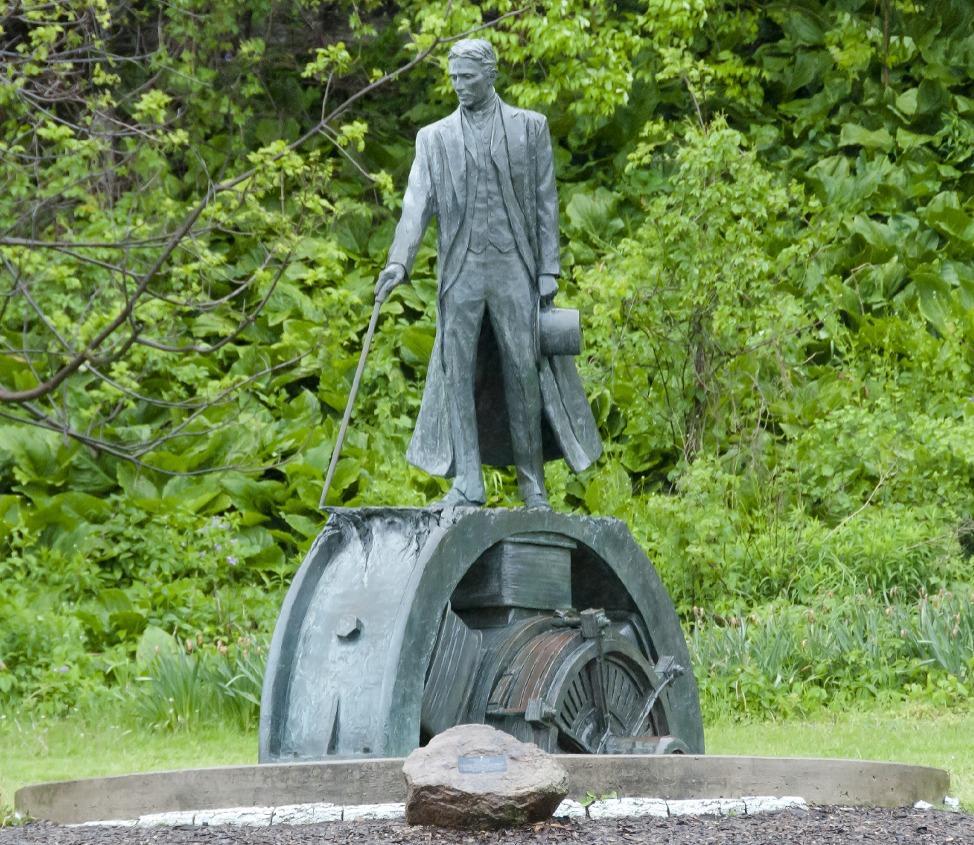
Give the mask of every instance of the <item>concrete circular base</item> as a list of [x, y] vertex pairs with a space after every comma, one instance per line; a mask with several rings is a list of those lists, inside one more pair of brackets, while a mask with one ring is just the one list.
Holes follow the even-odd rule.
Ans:
[[[225, 767], [136, 774], [31, 785], [18, 790], [14, 799], [17, 811], [60, 824], [113, 819], [130, 819], [161, 812], [328, 802], [337, 805], [360, 805], [404, 801], [405, 791], [401, 758], [391, 758]], [[757, 795], [800, 796], [810, 803], [855, 806], [911, 806], [920, 800], [939, 805], [948, 793], [949, 777], [944, 769], [860, 760], [669, 755], [557, 755], [570, 774], [570, 796], [577, 799], [587, 794], [670, 799], [703, 799]]]

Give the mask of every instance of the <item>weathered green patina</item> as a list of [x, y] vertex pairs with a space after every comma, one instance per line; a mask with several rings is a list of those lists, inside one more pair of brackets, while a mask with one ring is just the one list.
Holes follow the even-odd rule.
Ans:
[[261, 711], [260, 760], [264, 762], [351, 757], [405, 756], [430, 736], [456, 723], [487, 722], [552, 751], [604, 753], [701, 753], [705, 749], [697, 692], [680, 623], [662, 582], [622, 522], [607, 518], [569, 516], [544, 510], [363, 508], [335, 510], [298, 571], [280, 614], [269, 657]]

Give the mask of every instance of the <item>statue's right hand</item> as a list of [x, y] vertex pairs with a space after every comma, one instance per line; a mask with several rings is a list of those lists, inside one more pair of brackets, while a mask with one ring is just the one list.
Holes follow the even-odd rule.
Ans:
[[375, 300], [381, 303], [389, 296], [393, 289], [404, 282], [406, 274], [403, 266], [399, 264], [390, 264], [381, 271], [378, 277], [375, 287]]

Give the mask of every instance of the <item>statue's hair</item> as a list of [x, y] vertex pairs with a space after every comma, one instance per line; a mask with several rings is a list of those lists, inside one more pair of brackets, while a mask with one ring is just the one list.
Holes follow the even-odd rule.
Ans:
[[497, 62], [496, 55], [490, 43], [482, 39], [465, 39], [459, 41], [453, 46], [448, 55], [448, 59], [455, 59], [464, 58], [477, 61], [496, 76]]

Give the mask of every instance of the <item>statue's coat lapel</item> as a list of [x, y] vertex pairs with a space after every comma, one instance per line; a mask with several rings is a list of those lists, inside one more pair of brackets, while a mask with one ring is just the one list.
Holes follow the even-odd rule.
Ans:
[[460, 110], [459, 108], [445, 119], [445, 124], [442, 136], [445, 154], [445, 160], [451, 181], [458, 208], [462, 213], [465, 209], [466, 183], [466, 160]]
[[496, 131], [492, 143], [491, 152], [499, 174], [501, 188], [518, 249], [532, 278], [536, 271], [536, 262], [527, 228], [528, 220], [524, 200], [525, 196], [524, 177], [527, 167], [527, 148], [525, 120], [522, 113], [500, 100], [499, 116], [504, 131]]

